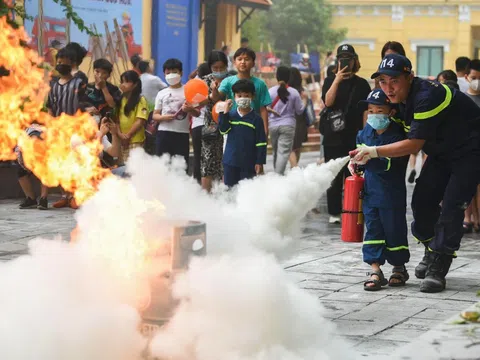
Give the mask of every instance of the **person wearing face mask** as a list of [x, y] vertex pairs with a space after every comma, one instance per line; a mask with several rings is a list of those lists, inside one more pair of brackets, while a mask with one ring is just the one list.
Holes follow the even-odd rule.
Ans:
[[[372, 89], [366, 80], [356, 75], [360, 68], [358, 56], [351, 45], [346, 44], [338, 47], [337, 52], [337, 68], [335, 78], [326, 78], [322, 90], [322, 98], [326, 107], [324, 114], [320, 119], [320, 132], [323, 136], [323, 145], [325, 161], [347, 156], [350, 149], [355, 146], [355, 136], [363, 127], [363, 114], [356, 105], [361, 100], [365, 100]], [[336, 177], [327, 192], [327, 202], [330, 224], [339, 224], [341, 220], [340, 216], [342, 211], [342, 193], [344, 178], [349, 175], [346, 166]]]
[[[405, 179], [408, 156], [399, 158], [378, 158], [366, 164], [364, 168], [364, 175], [365, 183], [364, 187], [363, 210], [366, 227], [366, 232], [362, 249], [364, 262], [371, 266], [370, 278], [364, 283], [364, 291], [377, 291], [387, 284], [392, 287], [404, 286], [409, 277], [405, 264], [409, 262], [410, 255], [408, 247], [406, 215], [406, 186]], [[358, 133], [356, 141], [358, 145], [376, 146], [389, 144], [404, 140], [406, 136], [402, 126], [391, 120], [391, 117], [395, 115], [396, 109], [381, 89], [375, 89], [369, 94], [367, 99], [358, 103], [362, 111], [367, 110], [367, 123], [364, 129]], [[393, 266], [392, 274], [387, 282], [380, 267], [385, 264], [385, 260]], [[348, 167], [353, 176], [356, 170], [354, 164], [350, 163]]]
[[263, 166], [266, 162], [266, 153], [267, 143], [263, 120], [253, 109], [252, 102], [255, 96], [255, 85], [251, 80], [243, 79], [238, 81], [232, 86], [232, 90], [235, 95], [235, 101], [237, 108], [233, 108], [233, 101], [229, 99], [226, 103], [224, 111], [219, 114], [219, 129], [221, 134], [228, 134], [226, 146], [223, 158], [224, 172], [224, 182], [226, 186], [232, 187], [238, 184], [241, 180], [253, 178], [256, 175], [263, 174]]
[[[468, 88], [465, 94], [475, 102], [480, 108], [480, 60], [476, 59], [470, 61], [469, 65], [467, 68], [465, 77], [468, 83]], [[463, 227], [464, 233], [470, 233], [473, 231], [480, 232], [480, 218], [479, 214], [480, 204], [480, 195], [479, 190], [468, 207], [465, 212]]]
[[189, 124], [188, 115], [199, 117], [201, 112], [196, 108], [186, 103], [184, 92], [184, 87], [181, 80], [183, 73], [183, 65], [181, 61], [177, 59], [167, 59], [163, 65], [163, 69], [166, 81], [169, 86], [158, 93], [156, 97], [153, 119], [159, 123], [156, 138], [156, 155], [161, 156], [165, 154], [172, 156], [182, 156], [185, 160], [187, 172], [188, 172], [189, 154]]
[[204, 103], [204, 122], [202, 130], [201, 163], [200, 161], [201, 182], [202, 188], [210, 193], [214, 181], [221, 181], [223, 177], [223, 167], [222, 163], [223, 153], [224, 138], [220, 133], [218, 129], [218, 124], [213, 120], [212, 113], [213, 107], [215, 103], [212, 98], [212, 92], [214, 88], [219, 88], [223, 80], [228, 77], [228, 59], [226, 55], [223, 51], [214, 51], [210, 53], [207, 63], [211, 73], [202, 77], [209, 88], [209, 94], [207, 99]]
[[408, 58], [395, 54], [389, 54], [383, 59], [372, 78], [379, 78], [380, 86], [392, 103], [398, 104], [402, 111], [405, 123], [409, 128], [407, 139], [390, 144], [378, 146], [361, 146], [349, 152], [353, 162], [360, 165], [368, 163], [372, 159], [389, 157], [394, 158], [418, 152], [422, 148], [428, 156], [417, 181], [412, 198], [413, 221], [411, 229], [414, 237], [425, 246], [425, 255], [415, 269], [415, 276], [423, 280], [420, 285], [420, 292], [433, 293], [443, 291], [446, 287], [446, 276], [459, 248], [463, 234], [462, 224], [465, 210], [476, 192], [480, 179], [480, 109], [467, 95], [440, 83], [414, 77], [411, 71], [412, 65]]
[[[73, 115], [79, 110], [85, 110], [85, 89], [86, 85], [81, 78], [72, 76], [72, 66], [76, 59], [76, 54], [72, 49], [64, 48], [57, 53], [57, 64], [55, 69], [59, 73], [60, 77], [52, 82], [48, 96], [46, 106], [50, 115], [56, 117], [62, 114]], [[72, 195], [64, 192], [62, 198], [53, 204], [53, 208], [62, 208], [68, 206], [76, 210], [78, 207]]]

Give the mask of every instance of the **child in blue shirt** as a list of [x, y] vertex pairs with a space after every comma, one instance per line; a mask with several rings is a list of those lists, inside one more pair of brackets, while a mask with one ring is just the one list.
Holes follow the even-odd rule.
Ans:
[[252, 178], [257, 174], [263, 173], [263, 166], [266, 162], [266, 151], [267, 143], [263, 121], [261, 117], [252, 109], [252, 101], [255, 95], [255, 86], [251, 80], [243, 79], [237, 81], [232, 87], [237, 108], [232, 109], [233, 104], [232, 100], [227, 100], [224, 114], [220, 112], [219, 121], [219, 129], [221, 134], [228, 134], [226, 146], [223, 158], [224, 170], [224, 184], [232, 188], [242, 180]]
[[[379, 158], [373, 159], [366, 164], [364, 170], [364, 188], [363, 211], [365, 219], [366, 231], [362, 249], [364, 261], [371, 265], [372, 271], [369, 279], [364, 284], [364, 290], [369, 291], [380, 290], [385, 284], [393, 287], [404, 286], [409, 277], [405, 264], [409, 261], [410, 255], [408, 245], [406, 215], [406, 184], [405, 180], [408, 157], [400, 158]], [[403, 140], [407, 137], [402, 127], [390, 119], [396, 112], [385, 93], [380, 89], [375, 89], [369, 95], [367, 99], [359, 104], [368, 106], [368, 119], [364, 129], [357, 134], [357, 145], [377, 146], [384, 145]], [[393, 266], [392, 274], [387, 282], [380, 267], [385, 264], [385, 260]], [[354, 170], [351, 162], [349, 168], [353, 174]]]

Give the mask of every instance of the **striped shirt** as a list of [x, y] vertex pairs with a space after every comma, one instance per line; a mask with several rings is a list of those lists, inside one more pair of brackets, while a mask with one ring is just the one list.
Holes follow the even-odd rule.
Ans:
[[83, 81], [80, 78], [74, 77], [66, 83], [62, 85], [57, 81], [53, 83], [48, 96], [47, 104], [47, 108], [51, 110], [53, 116], [57, 117], [64, 113], [70, 115], [74, 115], [80, 108], [81, 101], [84, 101], [85, 85]]

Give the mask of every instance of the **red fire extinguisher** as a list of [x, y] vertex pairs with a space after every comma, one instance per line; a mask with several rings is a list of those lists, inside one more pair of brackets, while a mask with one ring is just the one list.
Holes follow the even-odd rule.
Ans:
[[346, 178], [345, 182], [342, 217], [341, 239], [346, 242], [363, 242], [364, 224], [364, 218], [362, 208], [364, 181], [364, 179], [356, 170], [354, 175]]

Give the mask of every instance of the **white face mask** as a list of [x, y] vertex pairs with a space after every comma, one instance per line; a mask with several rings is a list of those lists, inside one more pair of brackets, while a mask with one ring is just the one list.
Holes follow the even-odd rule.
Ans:
[[173, 86], [178, 84], [181, 80], [181, 75], [176, 73], [170, 73], [165, 76], [166, 81], [169, 85], [173, 85]]
[[237, 105], [239, 108], [246, 109], [251, 107], [251, 99], [249, 98], [238, 98], [234, 101], [236, 101]]
[[479, 91], [480, 89], [480, 80], [476, 79], [477, 80], [471, 80], [470, 84], [470, 88], [474, 91]]

